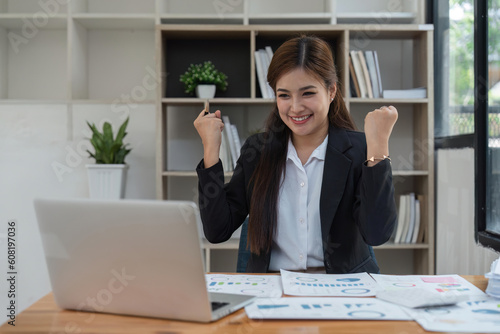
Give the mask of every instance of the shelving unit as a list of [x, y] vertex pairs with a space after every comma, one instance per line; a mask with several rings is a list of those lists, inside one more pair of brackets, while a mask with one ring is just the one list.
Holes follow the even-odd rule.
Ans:
[[[161, 25], [157, 26], [157, 73], [169, 73], [158, 89], [157, 117], [158, 121], [157, 164], [157, 194], [159, 199], [182, 199], [197, 200], [197, 180], [194, 168], [203, 155], [202, 145], [192, 123], [203, 107], [203, 100], [187, 96], [177, 78], [191, 62], [210, 60], [229, 76], [229, 90], [210, 100], [212, 110], [219, 108], [238, 126], [242, 143], [252, 130], [261, 126], [274, 101], [262, 99], [255, 72], [254, 50], [270, 45], [274, 50], [287, 39], [300, 33], [309, 33], [326, 39], [332, 47], [339, 72], [341, 88], [347, 105], [359, 129], [363, 129], [363, 120], [367, 112], [384, 105], [393, 104], [398, 108], [399, 118], [390, 142], [396, 196], [412, 191], [425, 197], [425, 209], [423, 220], [428, 232], [423, 244], [387, 244], [377, 247], [376, 250], [393, 251], [403, 250], [412, 252], [413, 272], [420, 274], [432, 274], [434, 270], [434, 185], [433, 140], [432, 25], [379, 25], [376, 34], [366, 30], [366, 25]], [[349, 85], [348, 61], [350, 49], [378, 51], [384, 87], [388, 89], [399, 89], [424, 86], [428, 88], [428, 97], [423, 99], [382, 99], [350, 98], [348, 89]], [[226, 244], [205, 246], [208, 260], [212, 249], [238, 249], [238, 243], [231, 241]], [[402, 74], [390, 77], [382, 73], [401, 69]], [[194, 50], [205, 49], [207, 43], [217, 46], [200, 54]], [[230, 53], [229, 49], [235, 50], [238, 54]]]

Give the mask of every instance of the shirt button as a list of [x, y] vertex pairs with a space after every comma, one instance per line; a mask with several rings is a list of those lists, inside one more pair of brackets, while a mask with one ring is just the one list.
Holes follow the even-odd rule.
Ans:
[[302, 218], [300, 218], [299, 221], [302, 225], [304, 223], [304, 219]]
[[300, 261], [301, 260], [303, 259], [303, 255], [301, 253], [299, 256]]
[[301, 182], [300, 185], [302, 187], [304, 187], [305, 183], [303, 182]]

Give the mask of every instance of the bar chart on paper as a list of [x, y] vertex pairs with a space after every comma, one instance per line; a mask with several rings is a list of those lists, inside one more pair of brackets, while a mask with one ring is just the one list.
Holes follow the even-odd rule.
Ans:
[[373, 298], [353, 299], [355, 298], [321, 297], [285, 297], [280, 299], [272, 298], [261, 298], [245, 308], [248, 317], [254, 319], [347, 319], [392, 320], [411, 320], [411, 317], [398, 306]]
[[282, 294], [281, 279], [278, 275], [237, 275], [215, 274], [206, 274], [207, 289], [211, 292], [216, 292], [253, 295], [259, 297], [280, 297]]
[[355, 297], [374, 296], [379, 288], [378, 284], [366, 273], [346, 274], [333, 275], [331, 274], [315, 274], [297, 273], [284, 270], [281, 270], [281, 274], [284, 293], [288, 295], [305, 296], [336, 296]]

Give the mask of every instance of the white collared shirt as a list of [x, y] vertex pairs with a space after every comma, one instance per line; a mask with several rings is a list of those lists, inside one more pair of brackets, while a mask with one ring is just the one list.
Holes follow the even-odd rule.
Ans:
[[294, 270], [301, 270], [310, 267], [324, 267], [320, 213], [320, 198], [325, 156], [328, 140], [328, 135], [322, 143], [313, 151], [305, 165], [302, 164], [293, 145], [289, 139], [286, 166], [286, 178], [279, 188], [277, 229], [274, 235], [269, 270], [277, 272], [281, 269]]

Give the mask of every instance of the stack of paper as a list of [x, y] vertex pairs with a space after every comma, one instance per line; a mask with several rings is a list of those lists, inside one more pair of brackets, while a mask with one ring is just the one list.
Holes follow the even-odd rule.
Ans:
[[500, 258], [499, 258], [492, 263], [491, 267], [490, 272], [485, 275], [485, 277], [489, 279], [488, 285], [486, 291], [487, 294], [491, 296], [496, 298], [500, 298]]

